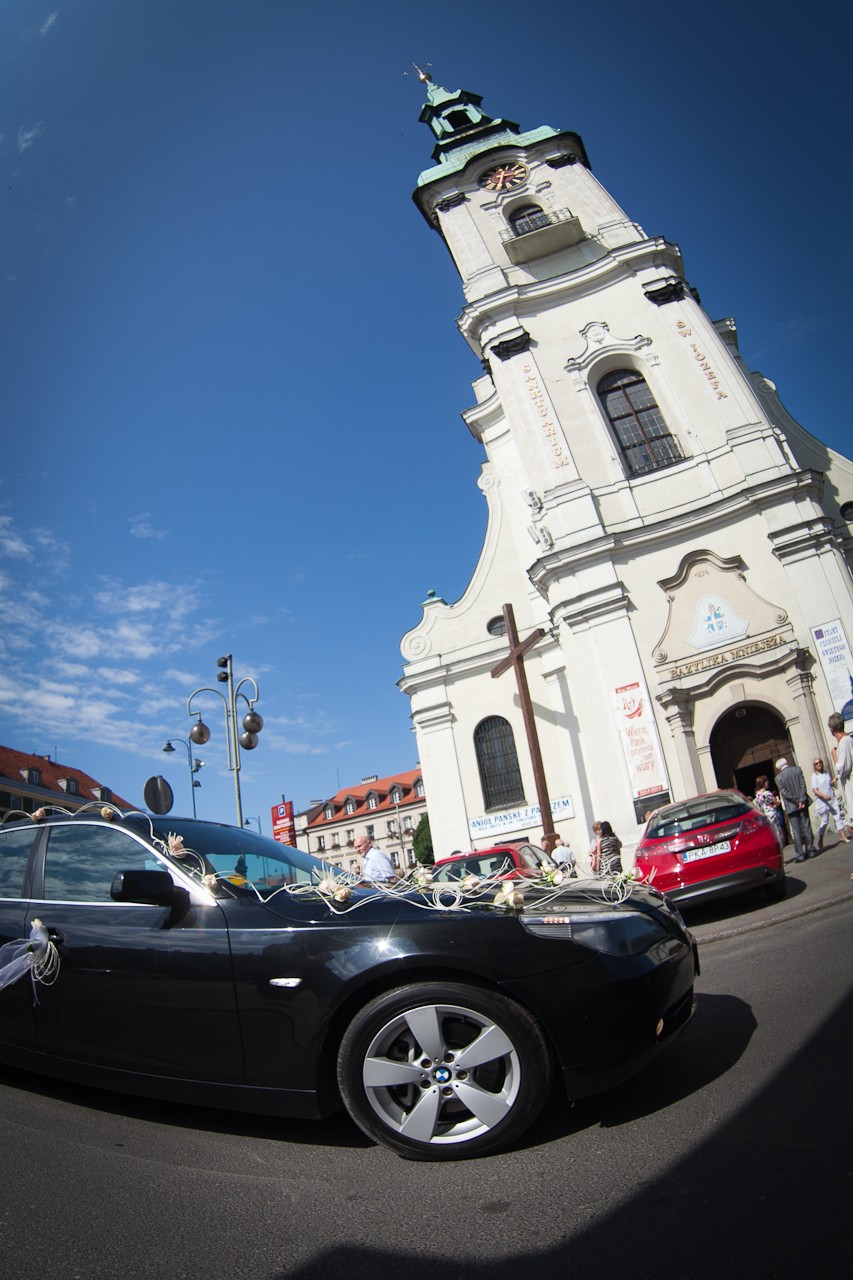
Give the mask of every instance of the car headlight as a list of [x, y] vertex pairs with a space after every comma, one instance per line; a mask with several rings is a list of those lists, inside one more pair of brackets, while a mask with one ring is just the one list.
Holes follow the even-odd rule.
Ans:
[[536, 936], [551, 939], [568, 939], [602, 953], [621, 956], [632, 956], [642, 954], [653, 946], [672, 937], [672, 932], [658, 919], [644, 913], [620, 910], [605, 910], [593, 912], [560, 912], [522, 915], [520, 919], [523, 927]]

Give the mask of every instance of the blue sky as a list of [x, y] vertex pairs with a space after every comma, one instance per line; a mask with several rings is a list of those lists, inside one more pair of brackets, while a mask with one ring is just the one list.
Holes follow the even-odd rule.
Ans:
[[[634, 5], [618, 0], [592, 14], [563, 4], [471, 0], [453, 7], [248, 0], [4, 0], [0, 6], [0, 416], [4, 433], [0, 485], [0, 743], [73, 763], [137, 804], [146, 778], [162, 771], [175, 787], [177, 813], [190, 810], [186, 754], [162, 755], [165, 738], [187, 736], [186, 695], [215, 681], [217, 656], [232, 651], [237, 675], [257, 678], [266, 725], [257, 750], [243, 759], [244, 810], [269, 830], [269, 808], [283, 793], [300, 807], [366, 775], [413, 768], [418, 756], [399, 679], [399, 638], [417, 622], [428, 589], [456, 600], [474, 568], [485, 527], [485, 502], [476, 486], [482, 455], [460, 418], [480, 369], [454, 326], [463, 301], [453, 262], [409, 199], [419, 172], [430, 164], [431, 134], [417, 119], [423, 97], [410, 60], [430, 61], [436, 81], [480, 93], [490, 114], [579, 131], [598, 177], [645, 230], [681, 244], [688, 276], [712, 317], [735, 316], [746, 361], [776, 382], [787, 408], [822, 441], [849, 453], [846, 397], [853, 242], [847, 209], [850, 101], [844, 56], [851, 21], [820, 6], [746, 3]], [[208, 695], [199, 815], [233, 821], [221, 707]]]

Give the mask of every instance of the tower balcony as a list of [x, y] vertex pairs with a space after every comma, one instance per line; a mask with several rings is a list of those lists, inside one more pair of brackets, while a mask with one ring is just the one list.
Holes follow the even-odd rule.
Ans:
[[511, 262], [517, 265], [551, 254], [580, 242], [585, 237], [579, 218], [566, 209], [548, 212], [537, 208], [516, 218], [514, 224], [501, 232], [501, 239]]

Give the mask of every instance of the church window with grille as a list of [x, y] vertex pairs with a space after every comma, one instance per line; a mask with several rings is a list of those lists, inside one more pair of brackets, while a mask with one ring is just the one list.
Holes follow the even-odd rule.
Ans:
[[501, 808], [524, 802], [524, 794], [512, 729], [508, 721], [501, 717], [493, 716], [482, 721], [477, 727], [474, 734], [474, 742], [483, 795], [486, 810]]
[[539, 205], [531, 204], [518, 209], [511, 213], [509, 217], [510, 224], [516, 236], [521, 236], [540, 228], [550, 225], [550, 218]]
[[629, 476], [636, 476], [669, 466], [682, 460], [682, 455], [677, 442], [670, 432], [644, 378], [634, 370], [622, 369], [606, 375], [598, 384], [597, 392], [618, 444]]

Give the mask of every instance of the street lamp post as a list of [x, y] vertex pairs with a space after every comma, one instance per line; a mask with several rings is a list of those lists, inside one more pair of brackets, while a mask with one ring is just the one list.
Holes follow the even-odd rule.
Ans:
[[257, 823], [258, 833], [262, 835], [260, 816], [252, 816], [250, 815], [244, 820], [243, 827], [249, 827], [250, 823]]
[[[189, 732], [190, 739], [198, 745], [203, 745], [210, 740], [210, 730], [201, 718], [201, 713], [192, 709], [192, 702], [197, 695], [207, 692], [215, 694], [222, 700], [225, 710], [226, 734], [228, 768], [234, 776], [237, 824], [241, 829], [244, 825], [240, 786], [240, 748], [251, 751], [257, 746], [259, 734], [263, 727], [263, 719], [253, 708], [259, 697], [257, 682], [251, 677], [242, 678], [235, 688], [233, 676], [232, 654], [217, 659], [218, 674], [217, 681], [227, 685], [227, 694], [216, 688], [202, 687], [194, 691], [187, 700], [187, 714], [197, 716], [196, 722]], [[248, 709], [242, 720], [242, 733], [238, 731], [238, 698], [242, 698]], [[251, 698], [241, 692], [243, 685], [250, 685], [255, 693]]]
[[201, 787], [201, 782], [194, 777], [203, 766], [204, 762], [198, 759], [193, 759], [191, 744], [183, 738], [174, 738], [167, 741], [162, 750], [166, 753], [174, 753], [175, 749], [173, 745], [174, 741], [181, 742], [187, 750], [188, 766], [190, 774], [192, 807], [193, 818], [197, 817], [196, 808], [195, 789]]
[[400, 812], [399, 802], [395, 802], [395, 806], [398, 832], [400, 842], [401, 856], [401, 863], [400, 870], [404, 873], [407, 865], [405, 853], [404, 832]]

